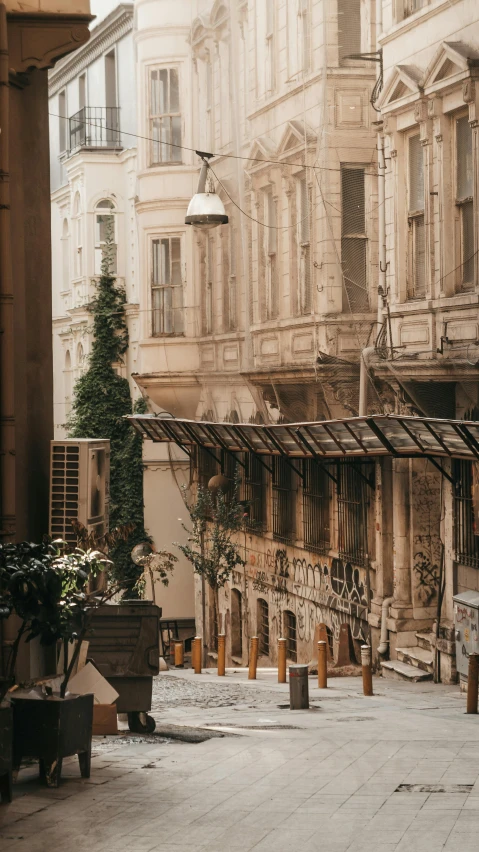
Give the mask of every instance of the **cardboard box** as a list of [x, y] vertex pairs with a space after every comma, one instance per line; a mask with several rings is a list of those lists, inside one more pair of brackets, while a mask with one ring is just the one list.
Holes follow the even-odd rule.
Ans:
[[93, 725], [92, 732], [94, 736], [113, 735], [118, 734], [117, 713], [116, 704], [94, 704], [93, 711]]
[[81, 695], [93, 693], [95, 700], [95, 704], [112, 704], [120, 696], [116, 691], [100, 673], [92, 663], [87, 663], [75, 676], [71, 678], [68, 684], [68, 691], [73, 694], [79, 694]]

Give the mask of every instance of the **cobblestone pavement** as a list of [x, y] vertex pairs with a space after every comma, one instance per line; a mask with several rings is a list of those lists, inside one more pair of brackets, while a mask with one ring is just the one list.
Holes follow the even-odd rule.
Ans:
[[12, 805], [0, 805], [0, 847], [3, 852], [84, 852], [197, 852], [285, 852], [296, 848], [306, 852], [451, 852], [476, 849], [479, 835], [479, 717], [465, 716], [465, 700], [456, 687], [400, 683], [374, 679], [375, 697], [363, 698], [360, 679], [335, 679], [321, 692], [310, 679], [312, 710], [291, 712], [287, 709], [288, 687], [275, 683], [275, 673], [259, 672], [258, 681], [250, 683], [245, 672], [230, 672], [219, 682], [214, 673], [195, 676], [188, 670], [161, 675], [155, 685], [154, 715], [163, 731], [168, 724], [206, 727], [226, 734], [194, 745], [153, 736], [95, 739], [91, 780], [81, 780], [76, 760], [65, 762], [63, 783], [57, 791], [40, 787], [35, 766], [22, 769]]

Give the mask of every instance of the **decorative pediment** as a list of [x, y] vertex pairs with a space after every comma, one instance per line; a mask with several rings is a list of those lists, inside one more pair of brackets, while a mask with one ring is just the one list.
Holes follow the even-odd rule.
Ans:
[[395, 67], [387, 80], [377, 104], [378, 108], [381, 109], [400, 102], [412, 96], [417, 97], [420, 91], [419, 81], [420, 77], [418, 70], [410, 66], [399, 65]]
[[211, 34], [209, 26], [209, 18], [206, 14], [202, 16], [199, 16], [193, 21], [190, 32], [189, 40], [192, 46], [198, 46], [206, 38]]
[[269, 138], [265, 136], [261, 136], [256, 138], [249, 152], [247, 168], [250, 170], [256, 167], [257, 168], [262, 166], [261, 162], [255, 162], [255, 160], [267, 160], [269, 166], [271, 159], [276, 158], [276, 150], [273, 144]]
[[216, 0], [211, 11], [210, 16], [210, 23], [213, 28], [221, 27], [225, 25], [229, 17], [228, 10], [224, 0]]
[[460, 42], [443, 42], [436, 53], [425, 74], [423, 80], [423, 88], [435, 87], [447, 80], [468, 71], [471, 60], [477, 60], [478, 54], [476, 50]]
[[303, 149], [306, 143], [307, 146], [316, 144], [317, 138], [316, 134], [303, 122], [296, 120], [288, 121], [278, 148], [278, 155], [281, 156], [295, 150], [302, 145]]

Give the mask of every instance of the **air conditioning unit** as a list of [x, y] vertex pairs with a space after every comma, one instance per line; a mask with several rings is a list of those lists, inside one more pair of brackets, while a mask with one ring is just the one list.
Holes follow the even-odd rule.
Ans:
[[60, 538], [75, 546], [77, 539], [70, 520], [75, 519], [87, 528], [88, 532], [101, 536], [109, 531], [110, 440], [82, 439], [66, 439], [51, 442], [49, 532], [53, 539]]

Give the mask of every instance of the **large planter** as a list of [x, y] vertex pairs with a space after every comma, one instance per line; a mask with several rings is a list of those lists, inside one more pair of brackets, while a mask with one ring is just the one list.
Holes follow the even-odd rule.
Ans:
[[13, 726], [12, 717], [12, 711], [10, 707], [0, 707], [0, 802], [12, 802], [12, 730]]
[[39, 759], [40, 775], [49, 787], [58, 787], [61, 776], [63, 758], [78, 754], [81, 776], [86, 778], [90, 777], [93, 706], [93, 695], [81, 695], [59, 700], [40, 700], [24, 698], [12, 699], [13, 713], [13, 767], [19, 770], [21, 760], [26, 757]]

